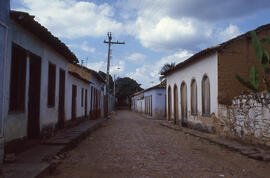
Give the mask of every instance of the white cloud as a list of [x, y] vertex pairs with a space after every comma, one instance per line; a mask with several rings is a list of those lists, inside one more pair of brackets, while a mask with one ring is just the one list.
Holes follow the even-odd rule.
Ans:
[[86, 41], [85, 41], [81, 44], [80, 49], [86, 52], [93, 53], [95, 52], [95, 48], [90, 47]]
[[106, 3], [99, 5], [93, 4], [95, 3], [85, 1], [67, 0], [21, 0], [23, 5], [24, 5], [25, 9], [20, 9], [28, 12], [31, 14], [36, 16], [36, 20], [38, 20], [41, 24], [45, 26], [59, 37], [70, 38], [75, 38], [88, 36], [92, 37], [96, 37], [103, 36], [109, 31], [117, 34], [121, 33], [123, 28], [123, 24], [114, 19], [114, 8]]
[[202, 43], [206, 41], [211, 37], [212, 31], [212, 25], [210, 24], [198, 21], [196, 19], [188, 18], [175, 19], [168, 17], [163, 17], [157, 20], [152, 18], [144, 17], [139, 17], [136, 21], [135, 25], [138, 30], [136, 34], [137, 39], [139, 39], [143, 46], [154, 50], [163, 51], [171, 51], [179, 49], [193, 49], [197, 48]]
[[[117, 62], [117, 63], [110, 66], [110, 73], [111, 75], [115, 74], [119, 75], [123, 74], [123, 73], [125, 70], [125, 61], [121, 60]], [[99, 71], [103, 71], [105, 74], [107, 71], [107, 62], [103, 61], [99, 61], [95, 62], [91, 62], [87, 64], [87, 67], [94, 70], [98, 72]]]
[[139, 53], [134, 53], [130, 55], [126, 58], [130, 61], [136, 63], [143, 63], [145, 61], [146, 57], [146, 55]]
[[69, 47], [79, 49], [86, 52], [93, 53], [97, 50], [96, 49], [92, 47], [90, 47], [87, 41], [84, 41], [80, 44], [70, 44], [68, 45]]
[[233, 38], [237, 36], [241, 33], [238, 27], [235, 25], [230, 24], [227, 28], [223, 30], [218, 33], [217, 32], [218, 38], [222, 41], [226, 41]]
[[102, 72], [106, 71], [106, 62], [104, 61], [99, 61], [97, 62], [92, 62], [88, 63], [86, 67], [87, 67], [94, 70], [98, 72], [99, 71], [104, 71]]
[[158, 61], [153, 64], [149, 65], [146, 64], [141, 66], [142, 67], [137, 68], [135, 72], [128, 73], [127, 76], [134, 79], [139, 83], [142, 84], [143, 89], [144, 88], [147, 88], [151, 86], [159, 83], [159, 76], [160, 78], [159, 72], [161, 68], [162, 68], [164, 64], [169, 63], [175, 62], [176, 64], [185, 60], [192, 55], [191, 53], [185, 50], [181, 51], [179, 51], [169, 56], [164, 57], [162, 58]]

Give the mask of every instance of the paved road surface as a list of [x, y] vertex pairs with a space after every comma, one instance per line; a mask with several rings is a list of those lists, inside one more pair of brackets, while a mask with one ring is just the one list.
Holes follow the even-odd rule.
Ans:
[[112, 119], [105, 122], [101, 128], [94, 132], [87, 138], [76, 148], [68, 153], [68, 156], [50, 177], [56, 177], [63, 178], [72, 177], [76, 178], [83, 177], [114, 178], [128, 177], [167, 177], [172, 178], [177, 177], [189, 178], [193, 177], [198, 178], [203, 177], [207, 178], [216, 177], [233, 177], [238, 178], [243, 177], [254, 178], [261, 177], [270, 178], [270, 163], [253, 160], [234, 152], [228, 150], [219, 146], [181, 132], [169, 129], [160, 125], [159, 121], [149, 120], [135, 113], [128, 111], [119, 111]]

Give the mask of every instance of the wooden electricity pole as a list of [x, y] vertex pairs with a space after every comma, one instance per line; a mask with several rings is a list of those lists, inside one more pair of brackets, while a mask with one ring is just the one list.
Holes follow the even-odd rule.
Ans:
[[108, 114], [108, 104], [109, 88], [109, 76], [110, 66], [111, 50], [111, 45], [114, 44], [125, 44], [125, 42], [117, 42], [119, 41], [113, 42], [112, 40], [112, 36], [111, 32], [108, 32], [107, 37], [108, 35], [108, 41], [104, 40], [105, 41], [103, 42], [108, 44], [108, 52], [107, 67], [106, 83], [106, 92], [105, 103], [106, 101], [105, 108], [105, 115], [107, 118]]

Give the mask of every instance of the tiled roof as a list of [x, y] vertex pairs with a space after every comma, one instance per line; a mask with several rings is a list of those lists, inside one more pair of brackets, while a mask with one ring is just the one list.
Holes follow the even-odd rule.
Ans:
[[20, 25], [25, 29], [33, 34], [37, 37], [42, 41], [46, 43], [54, 49], [67, 60], [74, 63], [78, 63], [79, 62], [77, 58], [73, 52], [62, 42], [56, 37], [46, 28], [36, 21], [34, 20], [34, 16], [27, 14], [29, 13], [24, 12], [11, 10], [10, 13], [10, 18], [17, 22]]
[[[193, 55], [189, 58], [182, 62], [177, 64], [175, 67], [162, 73], [162, 75], [167, 75], [175, 71], [176, 70], [178, 70], [187, 66], [190, 64], [199, 60], [203, 58], [200, 57], [207, 55], [212, 54], [212, 53], [220, 51], [227, 46], [235, 42], [236, 41], [241, 40], [241, 39], [249, 37], [251, 31], [249, 31], [245, 33], [227, 41], [220, 44], [219, 45], [208, 48], [205, 49]], [[266, 30], [270, 28], [270, 24], [265, 24], [267, 25], [263, 25], [255, 29], [254, 31], [259, 32]]]

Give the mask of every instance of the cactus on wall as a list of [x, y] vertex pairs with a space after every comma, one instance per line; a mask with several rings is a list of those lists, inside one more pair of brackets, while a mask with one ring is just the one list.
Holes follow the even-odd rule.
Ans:
[[[263, 82], [265, 91], [269, 92], [270, 90], [270, 81], [267, 80], [267, 75], [269, 75], [270, 73], [270, 68], [268, 67], [270, 63], [270, 59], [268, 51], [261, 45], [260, 41], [257, 36], [255, 31], [251, 31], [250, 34], [252, 42], [257, 59], [259, 63], [262, 68], [263, 72]], [[258, 92], [259, 84], [259, 79], [260, 81], [258, 69], [256, 66], [252, 66], [252, 67], [249, 74], [249, 81], [246, 81], [238, 75], [236, 73], [235, 77], [240, 83], [249, 89], [254, 92]], [[260, 40], [265, 43], [269, 43], [270, 45], [270, 39], [266, 38]]]

